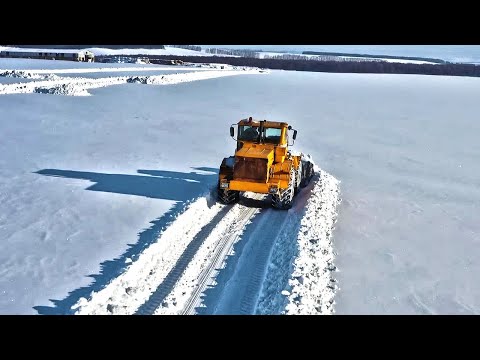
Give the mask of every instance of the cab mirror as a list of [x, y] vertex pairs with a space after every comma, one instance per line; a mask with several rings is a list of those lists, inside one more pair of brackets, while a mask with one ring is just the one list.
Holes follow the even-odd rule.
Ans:
[[234, 137], [234, 129], [232, 125], [230, 128], [230, 136], [233, 137]]
[[293, 136], [293, 140], [295, 140], [297, 135], [297, 130], [294, 130]]

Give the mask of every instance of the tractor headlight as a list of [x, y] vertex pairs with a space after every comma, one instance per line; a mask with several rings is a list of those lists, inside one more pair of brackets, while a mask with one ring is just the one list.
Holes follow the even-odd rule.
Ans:
[[273, 194], [278, 192], [278, 186], [276, 185], [271, 185], [269, 189], [269, 193]]
[[229, 185], [228, 182], [221, 182], [220, 184], [220, 188], [225, 189], [227, 189]]

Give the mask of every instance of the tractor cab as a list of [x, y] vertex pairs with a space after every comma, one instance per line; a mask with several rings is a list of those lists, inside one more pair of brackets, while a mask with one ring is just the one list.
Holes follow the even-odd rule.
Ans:
[[[270, 144], [274, 146], [280, 146], [285, 147], [293, 144], [288, 144], [288, 130], [293, 129], [287, 123], [281, 122], [265, 121], [267, 120], [259, 121], [254, 121], [251, 116], [247, 119], [242, 120], [236, 125], [238, 126], [237, 137], [237, 150], [241, 149], [245, 143], [252, 144]], [[233, 124], [230, 130], [230, 135], [234, 138], [235, 133]], [[295, 141], [297, 132], [295, 129], [292, 136]]]

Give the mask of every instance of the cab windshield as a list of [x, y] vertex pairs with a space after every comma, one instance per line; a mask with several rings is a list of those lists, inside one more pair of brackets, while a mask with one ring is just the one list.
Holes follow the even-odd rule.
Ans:
[[257, 126], [249, 126], [245, 125], [243, 126], [239, 126], [239, 131], [238, 140], [243, 141], [249, 141], [254, 142], [259, 140], [259, 127]]
[[281, 133], [281, 129], [277, 128], [265, 128], [264, 131], [265, 129], [264, 139], [265, 143], [271, 143], [276, 144], [280, 143]]
[[[260, 142], [259, 131], [259, 126], [254, 126], [244, 125], [239, 127], [239, 131], [238, 140], [241, 141]], [[281, 137], [281, 128], [263, 128], [262, 141], [266, 143], [279, 144]]]

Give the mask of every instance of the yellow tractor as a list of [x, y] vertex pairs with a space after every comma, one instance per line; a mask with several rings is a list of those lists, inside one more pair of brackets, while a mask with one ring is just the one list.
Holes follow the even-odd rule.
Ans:
[[[262, 193], [271, 195], [272, 206], [279, 209], [287, 209], [291, 208], [294, 195], [298, 192], [300, 188], [306, 186], [314, 174], [314, 164], [302, 154], [292, 154], [288, 147], [293, 145], [298, 132], [286, 123], [263, 120], [257, 121], [251, 117], [247, 119], [243, 119], [230, 127], [230, 135], [237, 143], [235, 155], [223, 159], [220, 169], [217, 187], [218, 199], [225, 204], [234, 203], [240, 199], [240, 194], [244, 192]], [[292, 143], [289, 144], [289, 133], [293, 129]], [[235, 130], [233, 126], [237, 126], [237, 137], [235, 140]]]

